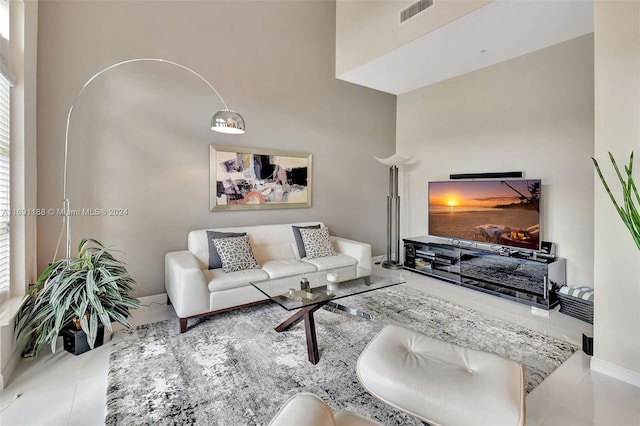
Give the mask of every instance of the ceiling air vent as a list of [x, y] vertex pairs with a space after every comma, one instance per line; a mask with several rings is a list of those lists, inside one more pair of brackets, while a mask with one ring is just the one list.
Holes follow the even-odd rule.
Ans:
[[400, 12], [400, 22], [402, 23], [421, 12], [430, 7], [434, 5], [434, 0], [420, 0]]

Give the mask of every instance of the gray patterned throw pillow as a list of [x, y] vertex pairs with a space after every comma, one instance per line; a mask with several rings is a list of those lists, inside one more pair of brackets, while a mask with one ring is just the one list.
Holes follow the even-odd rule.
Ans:
[[251, 269], [260, 269], [253, 254], [252, 249], [249, 243], [249, 237], [245, 235], [236, 237], [214, 239], [213, 242], [220, 257], [222, 262], [222, 268], [225, 273]]
[[225, 232], [211, 231], [206, 231], [209, 249], [209, 262], [208, 269], [218, 269], [222, 268], [222, 262], [214, 244], [213, 245], [213, 240], [216, 239], [234, 237], [246, 235], [246, 232], [242, 233]]
[[303, 241], [307, 256], [307, 259], [330, 256], [335, 256], [336, 253], [330, 240], [328, 228], [315, 229], [309, 229], [301, 228], [300, 233]]
[[318, 229], [321, 227], [319, 223], [318, 225], [302, 226], [297, 226], [293, 225], [292, 228], [293, 233], [295, 242], [297, 249], [297, 259], [307, 258], [307, 256], [303, 241], [300, 233], [300, 229]]

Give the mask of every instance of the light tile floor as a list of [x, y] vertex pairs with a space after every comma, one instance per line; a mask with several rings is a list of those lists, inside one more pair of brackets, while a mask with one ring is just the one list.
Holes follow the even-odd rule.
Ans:
[[[80, 356], [69, 355], [59, 347], [53, 355], [47, 348], [37, 359], [22, 359], [9, 384], [0, 395], [0, 426], [25, 425], [99, 425], [104, 423], [110, 342], [106, 342], [103, 346]], [[579, 350], [527, 396], [527, 426], [570, 426], [574, 425], [621, 426], [640, 425], [640, 388], [589, 370], [590, 358]], [[425, 292], [576, 344], [580, 347], [582, 332], [592, 332], [591, 325], [557, 312], [551, 312], [548, 318], [532, 314], [530, 307], [405, 271], [389, 271], [376, 267], [375, 274], [399, 273], [407, 280], [407, 285]], [[167, 305], [153, 304], [135, 311], [132, 320], [134, 326], [176, 317], [173, 309]]]

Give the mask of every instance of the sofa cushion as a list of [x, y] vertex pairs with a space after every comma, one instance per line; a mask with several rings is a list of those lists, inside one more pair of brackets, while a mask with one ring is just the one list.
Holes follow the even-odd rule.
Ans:
[[301, 226], [292, 225], [292, 229], [294, 237], [295, 242], [296, 258], [299, 259], [305, 258], [307, 256], [302, 237], [299, 229], [318, 229], [322, 226], [319, 225]]
[[330, 240], [328, 228], [312, 229], [307, 229], [301, 228], [300, 231], [308, 259], [318, 258], [319, 257], [332, 256], [337, 255]]
[[354, 266], [358, 263], [357, 259], [351, 256], [339, 253], [338, 255], [332, 256], [322, 257], [304, 260], [309, 263], [314, 265], [318, 270], [323, 270], [334, 269], [343, 267], [348, 266]]
[[262, 270], [268, 273], [270, 278], [277, 278], [314, 272], [318, 269], [313, 264], [299, 260], [291, 259], [281, 259], [279, 260], [274, 260], [266, 261], [262, 266]]
[[228, 273], [226, 273], [221, 269], [203, 270], [203, 274], [207, 282], [207, 287], [210, 292], [214, 292], [219, 291], [243, 287], [251, 286], [247, 283], [269, 279], [269, 275], [262, 269], [250, 269]]
[[209, 258], [208, 269], [213, 269], [222, 268], [222, 262], [213, 241], [215, 239], [234, 237], [246, 235], [246, 232], [241, 233], [233, 232], [223, 232], [211, 231], [207, 230], [206, 232], [209, 249]]
[[250, 245], [248, 235], [234, 237], [214, 239], [212, 240], [219, 254], [222, 261], [222, 270], [227, 273], [249, 269], [257, 269], [259, 268]]

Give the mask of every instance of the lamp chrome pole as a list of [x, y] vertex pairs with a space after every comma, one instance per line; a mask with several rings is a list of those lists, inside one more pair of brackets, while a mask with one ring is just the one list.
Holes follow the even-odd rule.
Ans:
[[[217, 132], [231, 134], [243, 134], [245, 131], [245, 123], [243, 117], [237, 112], [230, 110], [221, 95], [213, 85], [201, 75], [195, 71], [185, 66], [175, 62], [158, 58], [136, 58], [119, 62], [111, 65], [99, 71], [86, 81], [75, 97], [67, 115], [65, 134], [64, 154], [63, 185], [63, 204], [64, 214], [63, 225], [66, 229], [66, 258], [71, 258], [71, 233], [70, 220], [72, 213], [70, 207], [70, 201], [67, 195], [68, 145], [69, 147], [69, 129], [72, 114], [85, 89], [98, 77], [111, 69], [127, 64], [137, 62], [158, 62], [172, 65], [187, 71], [196, 76], [201, 80], [213, 91], [223, 104], [224, 109], [219, 111], [214, 114], [211, 120], [211, 129]], [[58, 246], [55, 251], [54, 258], [57, 257]]]
[[[410, 160], [395, 154], [387, 159], [374, 158], [384, 165], [390, 166], [389, 171], [389, 193], [387, 197], [387, 245], [386, 260], [381, 263], [381, 266], [388, 269], [401, 269], [402, 265], [400, 255], [400, 198], [398, 188], [398, 174], [399, 166], [406, 163]], [[395, 247], [395, 256], [392, 254]]]
[[[389, 172], [389, 194], [387, 197], [387, 260], [383, 261], [381, 266], [388, 269], [401, 269], [402, 265], [400, 261], [400, 198], [398, 194], [398, 165], [391, 165]], [[393, 256], [392, 247], [395, 248], [395, 257]]]

